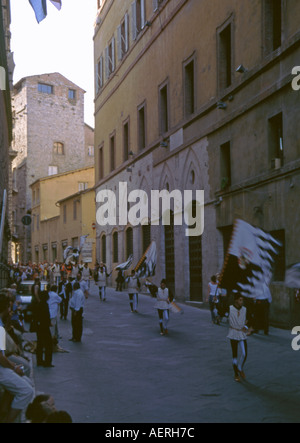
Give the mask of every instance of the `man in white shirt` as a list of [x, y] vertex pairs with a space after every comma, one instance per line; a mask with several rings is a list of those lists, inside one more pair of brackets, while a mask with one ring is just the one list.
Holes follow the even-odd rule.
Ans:
[[59, 306], [62, 302], [62, 298], [57, 294], [57, 287], [58, 286], [54, 285], [50, 288], [49, 294], [49, 298], [48, 302], [50, 315], [51, 325], [51, 333], [53, 338], [58, 341], [59, 335], [57, 319], [58, 319]]
[[80, 287], [80, 282], [76, 281], [73, 287], [73, 295], [70, 302], [70, 308], [72, 312], [72, 337], [70, 341], [77, 342], [81, 342], [82, 335], [83, 329], [83, 313], [85, 301], [87, 294], [85, 297], [84, 293]]

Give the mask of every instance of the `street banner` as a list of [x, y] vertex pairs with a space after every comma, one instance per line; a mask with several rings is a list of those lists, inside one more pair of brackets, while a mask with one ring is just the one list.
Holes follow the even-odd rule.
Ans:
[[138, 278], [147, 278], [155, 275], [155, 272], [157, 260], [157, 254], [156, 243], [154, 240], [147, 249], [135, 268]]
[[231, 240], [219, 282], [219, 287], [235, 292], [239, 292], [242, 296], [253, 298], [261, 291], [264, 284], [269, 286], [273, 273], [275, 257], [279, 254], [281, 243], [268, 233], [259, 228], [253, 226], [238, 218], [235, 222]]
[[120, 270], [124, 271], [128, 269], [129, 269], [132, 264], [133, 260], [133, 255], [131, 254], [128, 258], [128, 260], [124, 263], [120, 264], [114, 269], [119, 270]]
[[296, 289], [300, 288], [300, 263], [296, 263], [296, 264], [290, 266], [286, 269], [285, 280], [285, 286], [289, 288], [293, 288]]
[[93, 260], [92, 256], [93, 250], [93, 243], [91, 242], [86, 242], [86, 240], [80, 251], [80, 256], [81, 260], [85, 263], [92, 263]]

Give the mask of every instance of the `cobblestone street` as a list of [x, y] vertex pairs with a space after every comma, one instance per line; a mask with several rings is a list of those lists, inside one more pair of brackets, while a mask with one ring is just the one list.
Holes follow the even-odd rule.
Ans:
[[71, 335], [70, 321], [59, 323], [62, 338], [60, 345], [71, 353], [54, 355], [54, 369], [34, 368], [36, 391], [53, 394], [58, 408], [68, 410], [75, 422], [92, 423], [157, 423], [272, 422], [299, 422], [300, 392], [298, 380], [299, 354], [291, 349], [291, 332], [271, 328], [269, 337], [254, 335], [249, 340], [249, 356], [245, 370], [248, 380], [239, 384], [234, 382], [231, 361], [231, 351], [227, 336], [228, 326], [224, 322], [220, 327], [210, 324], [210, 312], [183, 305], [184, 315], [171, 315], [168, 336], [160, 337], [157, 314], [153, 307], [155, 300], [145, 295], [139, 296], [139, 314], [130, 313], [128, 295], [109, 289], [107, 301], [100, 303], [96, 290], [93, 286], [84, 314], [84, 336], [81, 344], [68, 342]]

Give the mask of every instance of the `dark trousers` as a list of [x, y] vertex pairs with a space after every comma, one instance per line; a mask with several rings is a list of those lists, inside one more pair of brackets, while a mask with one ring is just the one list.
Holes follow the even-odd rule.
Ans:
[[66, 320], [68, 315], [69, 299], [67, 298], [68, 299], [63, 299], [63, 300], [60, 305], [60, 310], [61, 318], [64, 318]]
[[77, 341], [81, 341], [83, 329], [83, 310], [82, 308], [78, 311], [72, 310], [72, 329], [73, 333], [72, 334], [72, 338]]
[[267, 334], [269, 333], [269, 315], [270, 303], [266, 300], [257, 300], [255, 305], [255, 309], [254, 326], [255, 330], [264, 330], [264, 333]]
[[[50, 328], [44, 328], [38, 327], [37, 330], [37, 346], [36, 353], [37, 365], [41, 365], [45, 363], [47, 365], [51, 365], [52, 363], [53, 343]], [[45, 361], [43, 358], [44, 352], [45, 354]]]

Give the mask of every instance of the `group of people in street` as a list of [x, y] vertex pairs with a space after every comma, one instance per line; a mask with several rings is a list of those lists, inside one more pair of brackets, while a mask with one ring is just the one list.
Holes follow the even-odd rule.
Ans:
[[[13, 424], [20, 415], [22, 411], [26, 411], [26, 417], [30, 423], [57, 422], [70, 423], [71, 417], [64, 411], [49, 411], [46, 405], [48, 399], [34, 398], [34, 389], [30, 377], [30, 365], [23, 348], [23, 335], [26, 331], [20, 303], [17, 299], [18, 275], [12, 277], [11, 288], [0, 291], [0, 422]], [[72, 311], [72, 336], [71, 341], [80, 342], [82, 335], [82, 325], [84, 304], [89, 294], [89, 284], [79, 271], [75, 279], [57, 275], [55, 281], [59, 285], [53, 284], [41, 287], [41, 279], [36, 276], [31, 288], [31, 307], [32, 315], [30, 325], [30, 332], [36, 332], [36, 364], [45, 368], [53, 368], [52, 360], [53, 352], [59, 341], [58, 316], [63, 320], [67, 319], [69, 307]]]
[[[20, 413], [27, 408], [26, 417], [31, 422], [47, 422], [48, 416], [55, 412], [56, 420], [72, 420], [65, 411], [49, 411], [47, 405], [51, 398], [40, 397], [33, 400], [34, 392], [29, 377], [30, 369], [22, 348], [22, 335], [25, 331], [25, 325], [16, 298], [17, 289], [20, 281], [27, 279], [35, 278], [32, 287], [32, 319], [29, 330], [37, 335], [36, 360], [37, 366], [52, 368], [53, 349], [58, 344], [60, 337], [58, 322], [58, 316], [63, 321], [67, 320], [69, 311], [71, 309], [72, 336], [69, 341], [81, 342], [83, 330], [83, 314], [85, 302], [89, 295], [90, 283], [93, 278], [98, 288], [100, 301], [105, 301], [109, 273], [104, 263], [96, 264], [92, 272], [87, 264], [73, 265], [67, 269], [56, 261], [50, 268], [41, 266], [36, 267], [29, 265], [23, 271], [20, 279], [20, 269], [15, 269], [11, 276], [11, 289], [0, 292], [0, 387], [4, 387], [5, 392], [0, 404], [0, 421], [13, 422]], [[248, 355], [247, 339], [249, 335], [261, 329], [268, 335], [269, 325], [268, 314], [271, 301], [270, 289], [266, 287], [255, 299], [245, 299], [238, 293], [234, 294], [232, 306], [226, 291], [221, 290], [219, 286], [218, 275], [213, 275], [208, 285], [208, 298], [213, 324], [219, 324], [223, 317], [228, 318], [229, 326], [228, 338], [231, 344], [234, 379], [238, 382], [245, 378], [244, 366]], [[171, 304], [174, 297], [164, 278], [158, 287], [148, 281], [144, 282], [152, 297], [156, 298], [154, 307], [157, 311], [160, 335], [167, 335]], [[141, 290], [141, 281], [133, 269], [128, 276], [119, 273], [117, 279], [117, 291], [124, 291], [123, 287], [125, 283], [129, 299], [129, 305], [131, 313], [138, 313], [139, 294]], [[41, 275], [44, 282], [46, 269], [51, 271], [47, 274], [47, 289], [41, 287]], [[8, 342], [13, 342], [13, 350], [9, 349]]]

